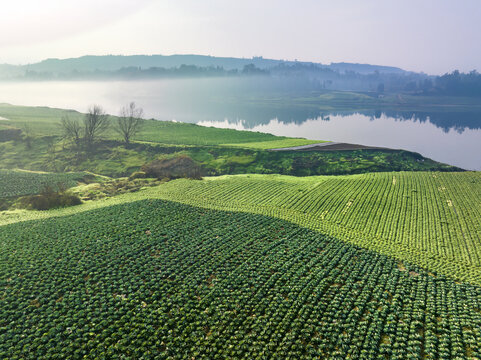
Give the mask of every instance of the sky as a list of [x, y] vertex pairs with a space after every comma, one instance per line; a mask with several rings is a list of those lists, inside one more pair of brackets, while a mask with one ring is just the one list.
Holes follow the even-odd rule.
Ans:
[[22, 0], [8, 1], [1, 2], [0, 23], [0, 63], [23, 64], [35, 62], [48, 58], [67, 58], [88, 55], [122, 54], [199, 54], [217, 56], [244, 57], [261, 56], [268, 58], [319, 62], [325, 64], [333, 62], [349, 62], [396, 66], [408, 70], [442, 75], [455, 69], [466, 72], [475, 69], [481, 72], [481, 0], [216, 0]]

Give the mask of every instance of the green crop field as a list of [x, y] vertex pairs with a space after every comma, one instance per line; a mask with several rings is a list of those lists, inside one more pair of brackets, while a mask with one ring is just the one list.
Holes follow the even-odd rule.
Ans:
[[282, 176], [243, 175], [222, 177], [197, 182], [182, 180], [159, 188], [161, 198], [219, 209], [246, 211], [282, 218], [324, 232], [353, 243], [385, 254], [407, 259], [413, 263], [481, 285], [481, 172], [449, 173], [413, 172], [393, 173], [374, 173], [350, 176], [312, 177], [302, 179]]
[[[1, 126], [15, 129], [6, 131], [0, 142], [0, 214], [0, 359], [398, 359], [481, 359], [481, 172], [469, 172], [402, 150], [365, 150], [324, 152], [266, 151], [275, 148], [303, 145], [318, 141], [148, 119], [131, 144], [123, 144], [111, 126], [92, 145], [63, 136], [59, 124], [63, 115], [81, 121], [84, 114], [59, 109], [22, 107], [0, 104]], [[60, 182], [85, 201], [75, 206], [39, 211], [20, 206], [19, 196], [39, 193], [46, 184], [56, 187]], [[161, 158], [163, 163], [186, 163], [177, 169], [183, 177], [192, 169], [201, 169], [204, 180], [170, 179], [147, 170]], [[357, 104], [372, 102], [365, 94], [333, 94], [342, 103], [356, 98]], [[51, 170], [51, 173], [4, 169]], [[320, 100], [332, 101], [327, 93]], [[160, 176], [158, 181], [144, 176]]]
[[80, 180], [87, 174], [83, 173], [48, 173], [13, 170], [6, 170], [0, 169], [0, 198], [4, 198], [36, 194], [38, 193], [47, 185], [57, 188], [59, 184], [66, 187], [72, 187], [77, 185], [79, 180]]
[[71, 209], [65, 209], [48, 212], [5, 212], [0, 222], [4, 224], [28, 219], [62, 215], [89, 209], [142, 199], [156, 198], [180, 202], [191, 205], [214, 209], [255, 213], [283, 219], [336, 237], [340, 239], [417, 265], [442, 274], [481, 285], [481, 229], [479, 225], [481, 221], [481, 172], [452, 173], [410, 172], [396, 172], [341, 176], [296, 177], [273, 175], [247, 175], [212, 177], [202, 181], [179, 179], [163, 185], [103, 202], [90, 203]]
[[46, 220], [0, 226], [0, 359], [100, 358], [161, 359], [201, 359], [246, 358], [313, 359], [317, 358], [356, 359], [362, 358], [427, 359], [479, 358], [481, 354], [481, 291], [479, 287], [457, 283], [447, 278], [360, 248], [282, 220], [259, 215], [216, 211], [156, 200], [144, 200]]

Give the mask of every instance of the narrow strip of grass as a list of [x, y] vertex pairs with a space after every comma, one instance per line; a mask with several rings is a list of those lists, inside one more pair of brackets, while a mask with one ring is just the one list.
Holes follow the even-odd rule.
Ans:
[[299, 146], [328, 142], [321, 140], [312, 140], [301, 138], [286, 138], [279, 140], [273, 140], [257, 142], [241, 143], [226, 144], [222, 144], [222, 146], [231, 147], [237, 147], [253, 149], [268, 150], [268, 149], [285, 148]]

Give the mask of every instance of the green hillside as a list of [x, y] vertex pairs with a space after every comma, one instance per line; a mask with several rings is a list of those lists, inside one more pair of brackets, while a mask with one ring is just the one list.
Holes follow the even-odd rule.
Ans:
[[[0, 359], [354, 359], [481, 359], [481, 172], [467, 172], [403, 150], [301, 151], [272, 151], [268, 149], [306, 144], [314, 140], [280, 137], [268, 134], [202, 127], [196, 125], [148, 120], [130, 144], [122, 143], [112, 127], [91, 144], [62, 137], [59, 119], [66, 114], [81, 122], [84, 114], [56, 109], [0, 105], [3, 128], [0, 143], [0, 209], [0, 247]], [[23, 195], [37, 194], [46, 183], [54, 186], [61, 182], [60, 190], [18, 199]], [[201, 180], [186, 179], [193, 170], [205, 177]], [[41, 207], [31, 203], [44, 197]]]
[[208, 127], [167, 121], [144, 120], [140, 131], [133, 137], [133, 141], [127, 146], [121, 140], [119, 133], [115, 129], [118, 119], [114, 116], [109, 117], [109, 128], [99, 134], [93, 149], [78, 148], [72, 144], [72, 140], [62, 136], [61, 118], [65, 116], [78, 122], [82, 131], [84, 127], [83, 120], [86, 115], [77, 112], [43, 107], [26, 107], [0, 104], [1, 125], [11, 127], [7, 134], [0, 127], [0, 169], [21, 169], [37, 171], [47, 171], [56, 173], [86, 171], [110, 177], [125, 177], [140, 169], [142, 165], [159, 158], [188, 155], [201, 166], [205, 176], [254, 173], [261, 174], [279, 174], [300, 176], [352, 174], [385, 171], [457, 171], [461, 169], [425, 158], [419, 154], [402, 150], [393, 150], [309, 151], [272, 152], [268, 149], [305, 145], [323, 141], [298, 138], [281, 137], [265, 133]]
[[[193, 124], [181, 123], [169, 121], [145, 120], [142, 131], [134, 138], [138, 141], [167, 144], [198, 145], [217, 145], [229, 143], [235, 144], [253, 142], [276, 141], [293, 138], [281, 137], [265, 133], [246, 131], [239, 131], [231, 129], [222, 129], [211, 127], [205, 127]], [[0, 116], [7, 120], [2, 120], [2, 124], [14, 126], [21, 128], [27, 123], [34, 135], [39, 136], [61, 136], [60, 122], [62, 117], [66, 116], [81, 121], [83, 114], [75, 111], [44, 107], [35, 107], [17, 106], [0, 103]], [[104, 135], [108, 139], [117, 139], [120, 135], [111, 127]], [[296, 145], [301, 145], [313, 143], [304, 139], [296, 139]], [[110, 116], [110, 122], [115, 123], [117, 116]], [[292, 146], [289, 142], [285, 147]]]

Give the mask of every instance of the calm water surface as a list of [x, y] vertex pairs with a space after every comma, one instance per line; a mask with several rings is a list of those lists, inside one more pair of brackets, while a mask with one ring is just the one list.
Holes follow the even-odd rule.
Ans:
[[[473, 170], [481, 170], [481, 129], [469, 129], [459, 132], [453, 129], [446, 131], [428, 122], [422, 123], [413, 119], [395, 118], [384, 115], [374, 119], [369, 116], [358, 113], [349, 115], [331, 115], [327, 121], [321, 117], [314, 119], [308, 119], [301, 124], [281, 122], [274, 118], [269, 123], [256, 126], [249, 130], [273, 133], [273, 134], [297, 137], [304, 137], [310, 139], [326, 139], [338, 142], [345, 142], [399, 149], [406, 149], [420, 153], [424, 156], [442, 162]], [[200, 125], [242, 129], [246, 128], [242, 121], [232, 122], [226, 120], [221, 122], [207, 121], [201, 121]]]
[[109, 113], [117, 114], [121, 106], [133, 100], [144, 109], [146, 117], [151, 118], [197, 123], [201, 125], [266, 132], [279, 135], [353, 143], [411, 150], [438, 161], [473, 170], [481, 170], [481, 113], [463, 112], [422, 113], [418, 112], [372, 111], [317, 112], [311, 108], [284, 106], [278, 103], [257, 101], [254, 89], [240, 79], [237, 84], [225, 79], [199, 79], [195, 80], [167, 80], [88, 82], [84, 81], [0, 83], [0, 102], [22, 105], [59, 107], [84, 111], [92, 104], [101, 104]]

